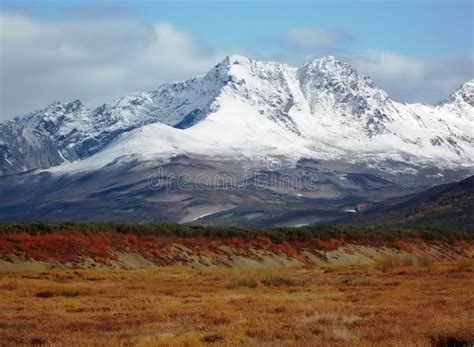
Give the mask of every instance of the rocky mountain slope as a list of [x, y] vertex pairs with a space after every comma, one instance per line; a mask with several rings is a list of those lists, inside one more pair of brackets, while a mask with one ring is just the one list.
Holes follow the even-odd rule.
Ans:
[[289, 226], [329, 223], [346, 219], [362, 206], [377, 206], [381, 201], [423, 191], [436, 185], [457, 181], [474, 174], [474, 81], [468, 82], [439, 105], [401, 104], [392, 100], [368, 78], [360, 75], [351, 67], [331, 57], [314, 60], [296, 69], [285, 64], [257, 61], [233, 55], [213, 67], [206, 75], [183, 82], [168, 83], [151, 92], [134, 94], [91, 111], [78, 100], [65, 104], [55, 102], [43, 110], [0, 124], [0, 220], [95, 220], [138, 222], [173, 222], [261, 227], [270, 225]]
[[437, 186], [423, 192], [402, 197], [390, 199], [356, 215], [351, 218], [346, 219], [346, 222], [388, 226], [422, 226], [438, 228], [445, 228], [474, 230], [474, 175], [462, 181], [455, 183]]
[[388, 160], [425, 166], [458, 167], [472, 166], [474, 159], [474, 139], [473, 135], [474, 111], [474, 81], [467, 82], [445, 101], [436, 106], [416, 104], [401, 104], [393, 101], [368, 78], [360, 75], [353, 68], [331, 57], [314, 60], [296, 69], [285, 64], [257, 61], [238, 56], [230, 56], [214, 67], [204, 76], [181, 82], [164, 84], [154, 91], [134, 94], [90, 110], [78, 100], [65, 104], [55, 102], [45, 108], [0, 124], [0, 169], [3, 175], [60, 165], [61, 170], [80, 170], [99, 169], [119, 158], [126, 161], [141, 159], [167, 159], [177, 155], [190, 154], [227, 158], [250, 158], [283, 157], [294, 163], [304, 158], [380, 163]]
[[[364, 165], [342, 164], [338, 161], [325, 161], [301, 160], [294, 166], [269, 167], [265, 170], [261, 170], [260, 164], [250, 159], [243, 160], [181, 156], [176, 156], [166, 161], [140, 160], [122, 162], [118, 160], [99, 169], [75, 171], [52, 170], [11, 175], [0, 177], [0, 221], [34, 221], [38, 220], [71, 221], [107, 221], [143, 223], [150, 222], [174, 222], [216, 225], [236, 225], [256, 227], [276, 226], [301, 226], [311, 224], [335, 223], [355, 214], [357, 210], [376, 205], [384, 200], [426, 190], [440, 180], [439, 169], [428, 168], [420, 171], [418, 175], [412, 174], [389, 173]], [[442, 179], [449, 182], [466, 173], [458, 170], [444, 170]]]

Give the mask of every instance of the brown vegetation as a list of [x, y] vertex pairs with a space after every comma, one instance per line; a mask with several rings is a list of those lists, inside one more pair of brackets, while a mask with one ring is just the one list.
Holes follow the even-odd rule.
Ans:
[[[323, 239], [315, 237], [277, 242], [266, 236], [244, 237], [215, 237], [193, 236], [184, 237], [121, 233], [115, 231], [91, 232], [69, 230], [37, 233], [19, 232], [0, 232], [0, 259], [29, 259], [40, 261], [66, 263], [73, 267], [82, 264], [86, 260], [105, 265], [110, 265], [117, 262], [121, 253], [132, 253], [156, 265], [187, 264], [191, 256], [213, 260], [219, 259], [222, 264], [236, 256], [261, 261], [261, 256], [271, 254], [302, 263], [313, 263], [316, 258], [326, 262], [330, 253], [343, 248], [350, 253], [349, 246], [367, 246], [379, 250], [390, 249], [392, 253], [425, 253], [431, 248], [436, 248], [439, 254], [445, 253], [450, 257], [457, 254], [464, 257], [470, 254], [474, 248], [474, 240], [459, 240], [451, 242], [441, 239], [424, 240], [420, 238], [410, 238], [394, 240], [372, 239], [363, 238], [347, 241], [344, 236]], [[395, 266], [389, 262], [414, 261], [413, 259], [403, 259], [397, 255], [386, 259], [382, 267], [389, 268]], [[416, 257], [419, 266], [422, 262], [428, 267], [430, 261], [429, 257]]]
[[36, 224], [32, 225], [5, 226], [0, 232], [0, 335], [0, 345], [106, 346], [293, 345], [300, 346], [441, 346], [474, 342], [473, 239], [470, 234], [447, 234], [437, 231], [387, 232], [358, 229], [308, 230], [293, 229], [251, 230], [177, 226], [89, 225]]
[[253, 345], [278, 344], [305, 346], [439, 346], [449, 342], [474, 341], [474, 304], [472, 262], [463, 260], [456, 262], [436, 262], [427, 267], [404, 261], [375, 265], [332, 266], [328, 268], [307, 267], [249, 270], [224, 269], [198, 270], [181, 267], [158, 267], [139, 270], [48, 270], [0, 271], [0, 345], [155, 346], [236, 345]]

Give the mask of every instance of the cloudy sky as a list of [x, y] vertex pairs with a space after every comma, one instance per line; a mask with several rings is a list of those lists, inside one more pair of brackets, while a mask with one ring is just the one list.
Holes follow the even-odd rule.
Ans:
[[297, 66], [310, 59], [330, 54], [353, 65], [357, 70], [369, 76], [396, 101], [434, 103], [444, 98], [465, 81], [474, 78], [474, 1], [454, 0], [384, 1], [380, 0], [352, 1], [233, 1], [224, 0], [208, 2], [200, 1], [80, 1], [0, 0], [0, 120], [9, 119], [47, 105], [56, 100], [64, 102], [78, 98], [91, 108], [132, 92], [152, 89], [164, 81], [185, 79], [202, 74], [229, 54], [238, 54], [257, 59], [280, 61]]

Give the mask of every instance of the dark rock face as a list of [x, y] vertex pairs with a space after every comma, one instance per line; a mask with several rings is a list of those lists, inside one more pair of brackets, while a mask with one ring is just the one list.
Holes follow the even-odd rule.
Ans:
[[8, 125], [0, 125], [0, 137], [3, 143], [0, 147], [0, 169], [3, 174], [8, 174], [25, 171], [36, 168], [46, 168], [58, 165], [63, 162], [57, 144], [47, 134], [37, 131], [24, 134], [21, 128], [16, 129]]
[[124, 97], [111, 104], [105, 104], [93, 110], [89, 110], [78, 99], [65, 104], [55, 102], [43, 109], [35, 111], [25, 116], [0, 124], [0, 174], [10, 174], [38, 168], [46, 168], [58, 165], [66, 160], [73, 161], [86, 158], [100, 151], [122, 134], [144, 125], [157, 122], [184, 129], [197, 123], [207, 115], [211, 105], [223, 86], [230, 82], [230, 78], [226, 74], [227, 65], [221, 63], [215, 67], [205, 76], [182, 82], [164, 84], [154, 91]]
[[175, 128], [180, 129], [185, 129], [190, 127], [198, 122], [205, 117], [205, 112], [199, 109], [195, 109], [186, 115], [184, 117], [180, 122], [174, 125]]

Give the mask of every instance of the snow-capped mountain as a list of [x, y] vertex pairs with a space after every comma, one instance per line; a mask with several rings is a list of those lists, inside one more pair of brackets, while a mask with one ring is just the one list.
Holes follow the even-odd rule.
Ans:
[[186, 81], [164, 84], [154, 91], [134, 94], [90, 110], [77, 100], [64, 104], [54, 102], [46, 108], [0, 124], [0, 170], [4, 174], [57, 166], [59, 170], [99, 168], [117, 159], [164, 159], [181, 154], [192, 154], [222, 158], [279, 156], [295, 161], [301, 158], [330, 159], [358, 162], [393, 160], [420, 165], [455, 166], [470, 166], [474, 164], [474, 81], [467, 82], [440, 105], [403, 104], [393, 101], [367, 77], [362, 76], [349, 66], [331, 57], [311, 61], [298, 68], [278, 63], [257, 61], [238, 56], [229, 56], [212, 68], [206, 75]]

